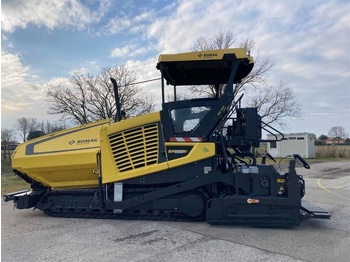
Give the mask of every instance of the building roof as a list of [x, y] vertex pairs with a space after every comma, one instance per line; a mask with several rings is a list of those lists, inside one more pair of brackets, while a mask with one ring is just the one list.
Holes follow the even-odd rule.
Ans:
[[[313, 135], [317, 136], [313, 133], [305, 132], [301, 132], [297, 133], [283, 133], [284, 136], [303, 136], [307, 134], [308, 135]], [[276, 134], [272, 135], [273, 134], [267, 134], [267, 136], [272, 136], [276, 135], [277, 136], [281, 136], [280, 134]]]

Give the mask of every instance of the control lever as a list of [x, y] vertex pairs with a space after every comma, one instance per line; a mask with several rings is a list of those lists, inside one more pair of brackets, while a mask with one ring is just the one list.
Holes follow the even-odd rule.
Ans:
[[266, 159], [267, 157], [272, 160], [272, 161], [276, 163], [276, 161], [274, 157], [268, 153], [266, 152], [262, 157], [262, 164], [266, 164]]
[[310, 167], [308, 163], [298, 154], [293, 154], [293, 156], [297, 161], [301, 162], [304, 167], [304, 168], [309, 169], [310, 169]]

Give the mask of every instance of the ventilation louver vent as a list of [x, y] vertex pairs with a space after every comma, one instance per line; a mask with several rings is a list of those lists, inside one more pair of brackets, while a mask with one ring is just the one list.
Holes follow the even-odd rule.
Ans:
[[158, 128], [157, 124], [153, 124], [127, 130], [122, 132], [116, 133], [109, 135], [109, 140], [112, 152], [117, 168], [119, 172], [123, 172], [148, 166], [158, 163]]

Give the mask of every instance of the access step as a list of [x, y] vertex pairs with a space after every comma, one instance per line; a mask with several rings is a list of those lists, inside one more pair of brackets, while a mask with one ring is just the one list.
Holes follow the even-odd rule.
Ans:
[[301, 217], [302, 221], [312, 218], [319, 219], [330, 219], [331, 215], [328, 212], [321, 208], [312, 204], [309, 202], [305, 200], [302, 200], [301, 213]]

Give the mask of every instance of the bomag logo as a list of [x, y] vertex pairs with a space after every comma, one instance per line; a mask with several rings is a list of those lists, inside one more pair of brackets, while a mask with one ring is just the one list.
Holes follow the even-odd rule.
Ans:
[[97, 142], [98, 140], [97, 138], [93, 138], [91, 139], [80, 139], [76, 141], [74, 140], [69, 141], [70, 146], [71, 145], [75, 144], [77, 145], [88, 144]]
[[200, 58], [204, 57], [202, 58], [207, 58], [218, 57], [218, 53], [212, 53], [204, 54], [200, 53], [199, 52], [198, 57]]
[[187, 154], [188, 152], [188, 150], [168, 150], [168, 154]]
[[86, 144], [90, 143], [97, 142], [97, 138], [92, 138], [94, 139], [85, 139], [77, 140], [77, 144]]
[[204, 58], [207, 58], [218, 57], [218, 53], [211, 53], [207, 54], [204, 54]]

